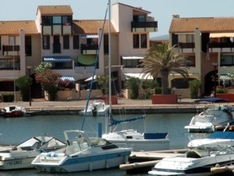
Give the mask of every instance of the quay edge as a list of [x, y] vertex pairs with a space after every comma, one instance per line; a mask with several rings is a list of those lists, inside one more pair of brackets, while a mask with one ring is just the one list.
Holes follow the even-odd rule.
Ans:
[[[151, 114], [178, 113], [197, 113], [203, 110], [201, 109], [203, 108], [198, 108], [195, 106], [188, 106], [184, 107], [180, 106], [150, 106], [146, 108], [147, 107], [133, 106], [113, 106], [112, 108], [112, 112], [114, 115], [123, 114]], [[44, 108], [40, 107], [41, 108], [26, 108], [27, 114], [26, 112], [26, 116], [45, 115], [78, 115], [80, 110], [83, 110], [83, 107], [71, 108], [73, 107], [48, 107]]]

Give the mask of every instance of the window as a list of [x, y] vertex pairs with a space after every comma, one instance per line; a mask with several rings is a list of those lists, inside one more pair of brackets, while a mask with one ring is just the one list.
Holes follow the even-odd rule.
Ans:
[[73, 49], [79, 49], [79, 35], [74, 35], [73, 38]]
[[43, 36], [43, 49], [47, 50], [50, 49], [50, 36]]
[[133, 18], [133, 22], [146, 22], [146, 16], [144, 15], [134, 15]]
[[32, 47], [31, 36], [25, 36], [25, 50], [26, 56], [32, 56]]
[[64, 35], [63, 38], [63, 49], [69, 49], [70, 48], [69, 45], [69, 35]]
[[71, 25], [72, 21], [72, 17], [70, 16], [62, 16], [62, 21], [63, 25]]
[[234, 66], [234, 55], [221, 55], [220, 67], [221, 66]]
[[50, 16], [42, 16], [42, 25], [51, 25], [52, 23], [52, 17]]
[[194, 43], [194, 34], [186, 34], [186, 43]]
[[13, 46], [16, 45], [16, 37], [14, 36], [9, 36], [9, 44]]
[[53, 24], [61, 24], [61, 16], [53, 16]]
[[133, 48], [139, 48], [139, 34], [133, 34]]
[[104, 35], [104, 46], [103, 44], [104, 50], [104, 54], [108, 54], [109, 52], [109, 43], [108, 45], [109, 40], [108, 42], [109, 38], [108, 35]]
[[147, 48], [147, 34], [141, 34], [141, 48]]
[[188, 61], [187, 66], [191, 67], [195, 67], [195, 56], [187, 56], [186, 58]]

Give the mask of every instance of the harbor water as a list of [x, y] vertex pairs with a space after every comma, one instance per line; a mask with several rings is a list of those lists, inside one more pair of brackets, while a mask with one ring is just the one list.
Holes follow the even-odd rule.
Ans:
[[[105, 127], [107, 123], [106, 121], [107, 117], [86, 117], [84, 122], [82, 116], [74, 115], [49, 115], [47, 116], [37, 116], [18, 118], [0, 118], [0, 143], [5, 145], [10, 144], [14, 145], [24, 141], [33, 136], [43, 135], [45, 134], [53, 136], [64, 141], [63, 131], [73, 129], [80, 129], [83, 123], [85, 128], [82, 130], [88, 131], [90, 136], [97, 136], [97, 124], [102, 124], [103, 133], [106, 129]], [[179, 148], [185, 148], [189, 140], [189, 136], [187, 132], [183, 127], [188, 124], [191, 118], [195, 114], [182, 114], [163, 114], [147, 115], [145, 119], [123, 124], [118, 126], [116, 130], [127, 129], [137, 129], [138, 131], [155, 132], [169, 132], [170, 144], [170, 149]], [[60, 175], [70, 175], [105, 176], [127, 176], [126, 172], [118, 169], [104, 170], [90, 172], [80, 173], [81, 174], [73, 173], [61, 174], [57, 173], [55, 174], [41, 173], [34, 169], [28, 169], [30, 170], [8, 171], [0, 171], [1, 176], [19, 175], [26, 176], [38, 175], [43, 176], [47, 176], [51, 175], [55, 176]], [[117, 118], [123, 118], [132, 117], [135, 115], [127, 115], [127, 117], [123, 116]], [[144, 176], [149, 174], [136, 174], [136, 176]]]

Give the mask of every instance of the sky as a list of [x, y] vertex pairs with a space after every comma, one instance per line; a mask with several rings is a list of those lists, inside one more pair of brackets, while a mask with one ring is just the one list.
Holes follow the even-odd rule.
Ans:
[[[169, 34], [169, 29], [173, 14], [180, 15], [180, 17], [234, 17], [234, 13], [233, 9], [234, 5], [234, 0], [226, 0], [222, 1], [216, 0], [211, 0], [207, 1], [203, 0], [142, 0], [110, 0], [112, 4], [118, 2], [136, 7], [142, 7], [143, 9], [151, 12], [150, 16], [154, 17], [155, 21], [158, 21], [158, 31], [150, 34], [151, 37], [155, 37]], [[38, 5], [70, 5], [73, 11], [73, 19], [104, 19], [106, 9], [108, 5], [109, 0], [0, 0], [1, 4], [0, 9], [0, 21], [23, 20], [36, 20], [36, 13]]]

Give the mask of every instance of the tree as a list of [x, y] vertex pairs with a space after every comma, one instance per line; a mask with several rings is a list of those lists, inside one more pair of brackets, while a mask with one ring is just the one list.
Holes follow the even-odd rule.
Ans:
[[159, 77], [159, 73], [160, 74], [162, 83], [162, 94], [169, 94], [168, 84], [169, 78], [169, 74], [172, 73], [177, 73], [183, 76], [185, 79], [189, 77], [188, 70], [189, 69], [187, 65], [190, 62], [182, 55], [181, 55], [175, 45], [171, 47], [168, 47], [168, 44], [164, 43], [162, 44], [158, 44], [154, 45], [149, 49], [148, 49], [144, 58], [141, 62], [140, 64], [143, 68], [142, 72], [146, 75], [146, 74], [150, 74], [151, 75], [155, 78]]
[[42, 62], [40, 65], [35, 68], [35, 73], [36, 71], [35, 77], [36, 81], [41, 84], [43, 90], [48, 92], [50, 102], [51, 101], [55, 101], [56, 99], [59, 86], [60, 79], [61, 75], [58, 73], [52, 70], [51, 69], [51, 64], [49, 63]]
[[22, 100], [23, 101], [29, 101], [29, 93], [28, 93], [30, 88], [31, 88], [32, 83], [32, 79], [28, 76], [22, 76], [18, 78], [18, 80], [17, 78], [15, 82], [17, 87], [19, 88]]

